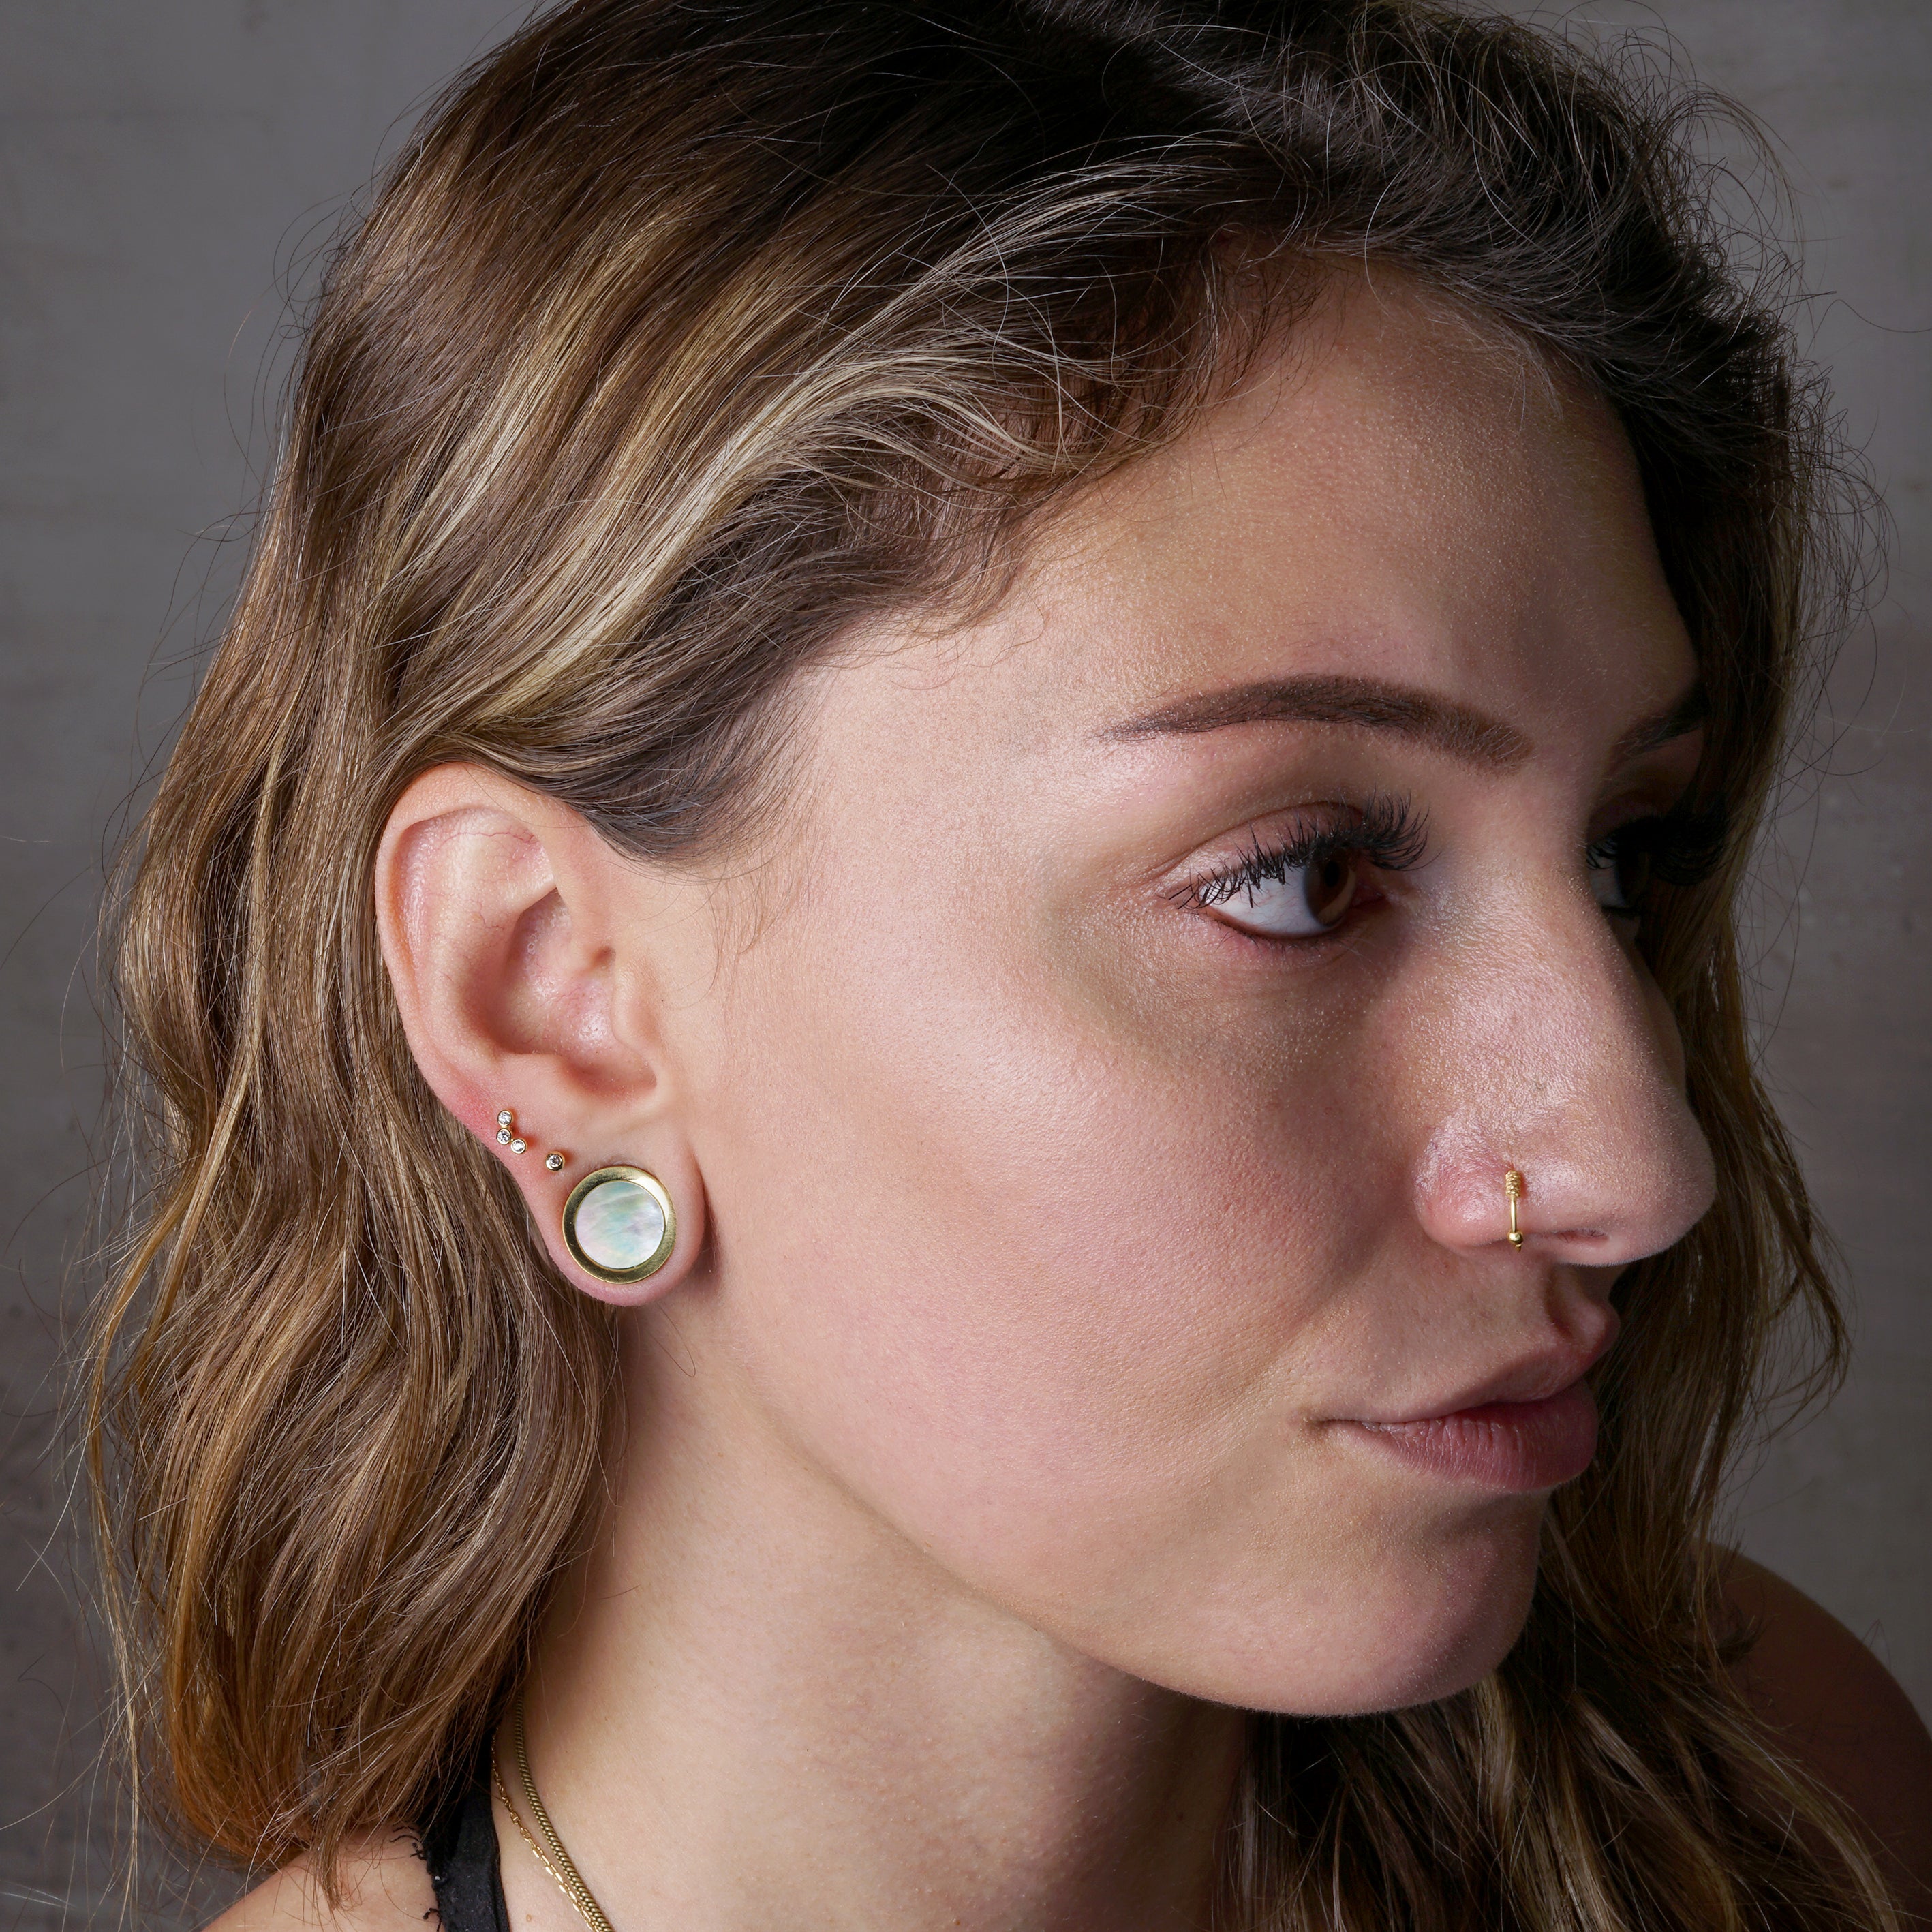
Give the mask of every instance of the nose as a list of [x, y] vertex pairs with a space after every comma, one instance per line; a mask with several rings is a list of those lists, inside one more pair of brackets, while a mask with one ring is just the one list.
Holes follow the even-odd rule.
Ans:
[[1418, 1168], [1418, 1213], [1429, 1234], [1454, 1249], [1504, 1248], [1510, 1224], [1508, 1173], [1522, 1177], [1516, 1216], [1524, 1248], [1548, 1259], [1618, 1268], [1670, 1246], [1700, 1220], [1714, 1197], [1711, 1150], [1684, 1097], [1681, 1052], [1673, 1021], [1661, 994], [1620, 944], [1601, 910], [1564, 881], [1534, 899], [1518, 898], [1492, 931], [1445, 968], [1438, 1000], [1432, 1126]]

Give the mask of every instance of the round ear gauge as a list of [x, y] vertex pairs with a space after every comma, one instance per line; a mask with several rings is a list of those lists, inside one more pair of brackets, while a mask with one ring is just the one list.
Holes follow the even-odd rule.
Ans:
[[579, 1265], [599, 1281], [615, 1284], [633, 1283], [652, 1276], [668, 1262], [676, 1244], [676, 1216], [669, 1195], [656, 1176], [635, 1166], [614, 1164], [595, 1168], [575, 1184], [566, 1201], [562, 1216], [562, 1233], [566, 1248]]

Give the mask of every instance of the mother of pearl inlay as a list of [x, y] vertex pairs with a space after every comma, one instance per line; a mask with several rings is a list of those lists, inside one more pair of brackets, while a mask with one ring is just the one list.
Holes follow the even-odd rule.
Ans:
[[675, 1216], [668, 1196], [656, 1178], [642, 1169], [624, 1165], [600, 1168], [584, 1177], [572, 1191], [563, 1214], [563, 1231], [566, 1245], [580, 1264], [604, 1280], [633, 1281], [645, 1278], [663, 1265], [674, 1245]]

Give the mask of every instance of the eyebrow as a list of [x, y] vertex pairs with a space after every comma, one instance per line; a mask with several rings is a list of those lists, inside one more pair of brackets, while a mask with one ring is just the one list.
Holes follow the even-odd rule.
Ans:
[[1637, 722], [1618, 740], [1610, 754], [1610, 770], [1615, 770], [1650, 752], [1702, 728], [1709, 718], [1708, 695], [1701, 682], [1696, 683], [1669, 710]]
[[[1408, 687], [1370, 678], [1315, 674], [1300, 677], [1263, 680], [1174, 701], [1102, 732], [1108, 741], [1129, 742], [1160, 735], [1192, 735], [1256, 722], [1281, 722], [1340, 724], [1387, 732], [1426, 744], [1466, 764], [1508, 770], [1522, 764], [1534, 748], [1531, 740], [1515, 727], [1463, 705]], [[1702, 727], [1708, 717], [1708, 697], [1700, 682], [1666, 710], [1638, 721], [1622, 735], [1612, 749], [1609, 767], [1613, 770]]]
[[1263, 680], [1174, 701], [1107, 730], [1101, 735], [1114, 742], [1129, 742], [1162, 735], [1193, 735], [1256, 722], [1280, 722], [1338, 724], [1389, 733], [1427, 744], [1464, 763], [1506, 770], [1519, 765], [1531, 754], [1532, 742], [1516, 728], [1459, 704], [1406, 686], [1362, 676], [1316, 674]]

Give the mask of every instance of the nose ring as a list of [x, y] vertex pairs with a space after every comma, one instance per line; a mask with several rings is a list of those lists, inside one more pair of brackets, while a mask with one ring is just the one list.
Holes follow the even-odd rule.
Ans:
[[1518, 1171], [1511, 1167], [1506, 1171], [1504, 1179], [1509, 1214], [1508, 1242], [1512, 1249], [1520, 1250], [1523, 1244], [1523, 1237], [1518, 1224], [1518, 1204], [1524, 1192], [1524, 1176]]

